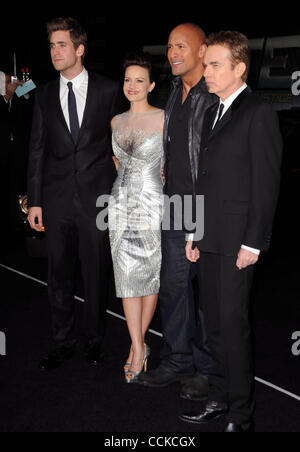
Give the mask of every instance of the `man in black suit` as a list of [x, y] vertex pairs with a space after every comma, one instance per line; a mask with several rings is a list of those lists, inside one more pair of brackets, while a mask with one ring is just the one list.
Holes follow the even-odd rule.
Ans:
[[208, 48], [204, 59], [205, 77], [209, 91], [221, 98], [218, 107], [208, 110], [205, 119], [197, 184], [197, 193], [205, 196], [204, 237], [194, 250], [192, 241], [187, 244], [187, 257], [192, 261], [199, 259], [199, 275], [204, 303], [204, 311], [209, 344], [215, 362], [209, 376], [209, 400], [204, 411], [199, 414], [182, 414], [179, 419], [189, 422], [203, 424], [223, 415], [227, 415], [226, 432], [251, 432], [253, 425], [254, 402], [253, 393], [254, 379], [249, 316], [249, 297], [254, 265], [258, 260], [261, 251], [267, 251], [270, 243], [273, 219], [279, 191], [282, 143], [277, 116], [272, 107], [252, 94], [246, 83], [249, 66], [249, 49], [247, 37], [237, 32], [221, 32], [210, 36], [207, 42]]
[[103, 362], [102, 344], [105, 331], [106, 303], [108, 295], [108, 286], [111, 267], [111, 257], [107, 231], [99, 231], [96, 226], [97, 209], [96, 202], [100, 195], [110, 193], [116, 175], [112, 155], [110, 136], [110, 122], [113, 116], [118, 113], [119, 89], [117, 84], [104, 77], [86, 71], [83, 65], [83, 61], [87, 40], [86, 34], [79, 23], [72, 18], [54, 20], [47, 25], [52, 62], [56, 70], [60, 71], [60, 78], [37, 89], [31, 140], [28, 179], [28, 195], [30, 210], [28, 219], [32, 228], [38, 231], [45, 227], [48, 245], [49, 283], [49, 295], [52, 311], [53, 337], [55, 344], [54, 352], [42, 360], [41, 367], [47, 370], [57, 367], [65, 360], [73, 357], [76, 340], [74, 336], [74, 298], [77, 255], [80, 260], [85, 292], [85, 332], [87, 337], [86, 358], [89, 363], [96, 364]]

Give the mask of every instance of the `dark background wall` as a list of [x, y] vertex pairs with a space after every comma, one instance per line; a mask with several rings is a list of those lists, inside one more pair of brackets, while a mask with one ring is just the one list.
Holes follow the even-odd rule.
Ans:
[[[165, 3], [141, 2], [137, 4], [131, 2], [123, 3], [115, 2], [109, 6], [86, 1], [79, 5], [47, 3], [32, 6], [27, 3], [6, 3], [7, 13], [1, 16], [0, 35], [0, 70], [12, 71], [12, 53], [16, 52], [19, 75], [22, 66], [29, 67], [31, 76], [37, 85], [57, 76], [51, 64], [46, 31], [46, 22], [55, 17], [71, 16], [76, 18], [85, 26], [88, 36], [88, 46], [85, 64], [88, 69], [105, 74], [116, 80], [122, 80], [121, 67], [122, 60], [127, 52], [148, 45], [167, 45], [168, 36], [173, 27], [183, 22], [193, 22], [199, 24], [207, 33], [224, 29], [237, 30], [246, 34], [250, 39], [274, 36], [300, 35], [300, 25], [296, 8], [292, 6], [274, 5], [266, 9], [261, 2], [241, 3], [235, 7], [227, 2], [222, 6], [213, 2]], [[300, 71], [300, 40], [298, 49], [291, 49], [285, 69], [285, 75], [288, 81], [283, 97], [277, 88], [258, 93], [274, 103], [279, 112], [280, 119], [285, 145], [282, 188], [283, 198], [279, 208], [279, 216], [284, 219], [277, 235], [280, 246], [285, 253], [286, 245], [280, 238], [284, 235], [289, 237], [290, 249], [297, 253], [299, 246], [295, 246], [295, 241], [300, 225], [295, 219], [294, 207], [298, 204], [298, 196], [300, 184], [300, 155], [299, 151], [300, 129], [300, 96], [291, 96], [291, 75], [296, 70]], [[255, 89], [252, 83], [258, 80], [262, 51], [254, 53], [252, 68], [255, 73], [249, 82], [251, 87]], [[282, 49], [276, 49], [270, 73], [281, 75], [281, 67], [275, 68], [279, 58], [284, 62], [285, 54], [281, 55]], [[292, 102], [284, 103], [285, 97], [290, 95]]]
[[50, 62], [46, 31], [46, 24], [51, 18], [61, 16], [72, 16], [81, 21], [87, 30], [89, 41], [86, 63], [87, 67], [104, 73], [116, 79], [120, 76], [120, 66], [122, 59], [127, 51], [147, 45], [161, 45], [167, 43], [168, 35], [171, 29], [176, 25], [183, 22], [195, 22], [202, 26], [207, 33], [223, 29], [231, 29], [243, 32], [250, 38], [262, 37], [266, 35], [277, 35], [296, 34], [300, 33], [300, 27], [297, 23], [297, 15], [291, 7], [279, 9], [277, 5], [266, 10], [262, 8], [262, 3], [241, 4], [237, 6], [223, 6], [201, 2], [191, 3], [187, 6], [179, 3], [162, 3], [158, 4], [147, 2], [136, 4], [130, 2], [125, 5], [117, 2], [110, 6], [103, 6], [103, 3], [81, 2], [80, 6], [70, 6], [41, 3], [37, 6], [15, 2], [10, 4], [5, 15], [1, 15], [0, 38], [0, 65], [5, 68], [10, 64], [11, 71], [11, 55], [13, 51], [17, 52], [19, 71], [21, 66], [27, 66], [31, 68], [32, 77], [38, 81], [44, 81], [55, 75]]

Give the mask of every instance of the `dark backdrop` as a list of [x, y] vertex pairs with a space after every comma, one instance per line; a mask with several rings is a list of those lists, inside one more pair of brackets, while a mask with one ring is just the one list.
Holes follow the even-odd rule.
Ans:
[[225, 7], [207, 5], [203, 2], [195, 2], [188, 12], [185, 5], [166, 3], [157, 4], [150, 2], [135, 4], [130, 2], [124, 5], [103, 6], [103, 2], [98, 4], [86, 1], [79, 6], [69, 6], [41, 3], [38, 7], [23, 3], [11, 3], [9, 10], [5, 16], [1, 17], [0, 36], [0, 64], [3, 68], [8, 65], [12, 68], [11, 55], [13, 51], [17, 52], [19, 71], [22, 65], [29, 67], [33, 78], [39, 81], [44, 81], [55, 75], [50, 63], [46, 31], [46, 22], [54, 17], [63, 16], [73, 16], [82, 22], [87, 31], [89, 40], [86, 61], [86, 65], [94, 69], [105, 73], [116, 79], [120, 76], [120, 65], [123, 57], [126, 52], [146, 45], [165, 44], [171, 29], [176, 25], [183, 22], [192, 22], [200, 24], [207, 33], [224, 29], [231, 29], [243, 32], [250, 38], [261, 37], [267, 35], [275, 35], [296, 34], [300, 33], [297, 14], [291, 7], [262, 9], [261, 4], [256, 4]]

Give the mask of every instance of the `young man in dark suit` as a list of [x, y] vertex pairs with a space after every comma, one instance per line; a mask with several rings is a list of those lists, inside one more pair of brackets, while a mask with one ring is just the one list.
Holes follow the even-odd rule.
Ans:
[[204, 237], [194, 249], [191, 240], [186, 246], [187, 258], [192, 261], [199, 260], [199, 276], [203, 297], [205, 319], [209, 344], [214, 361], [209, 377], [209, 400], [204, 411], [199, 414], [184, 414], [179, 417], [183, 421], [202, 424], [226, 414], [227, 418], [226, 432], [247, 432], [253, 429], [254, 400], [253, 395], [254, 379], [251, 340], [251, 329], [249, 321], [249, 298], [254, 264], [258, 261], [260, 252], [269, 249], [274, 215], [279, 191], [282, 143], [277, 116], [273, 108], [251, 93], [246, 84], [250, 58], [247, 37], [237, 32], [221, 32], [210, 36], [207, 42], [208, 48], [204, 59], [205, 77], [209, 92], [214, 93], [220, 98], [219, 105], [207, 111], [204, 124], [197, 183], [197, 194], [205, 196]]
[[87, 337], [86, 358], [89, 363], [97, 364], [103, 361], [102, 345], [105, 329], [106, 306], [111, 260], [108, 233], [97, 229], [96, 222], [97, 211], [96, 206], [97, 198], [103, 194], [110, 194], [113, 182], [116, 174], [112, 156], [110, 137], [110, 121], [119, 111], [119, 87], [116, 83], [106, 78], [86, 71], [82, 64], [87, 42], [87, 37], [85, 32], [76, 20], [68, 18], [54, 20], [48, 24], [48, 33], [52, 62], [56, 70], [60, 72], [61, 77], [37, 89], [31, 140], [28, 179], [28, 196], [30, 211], [28, 219], [32, 228], [39, 231], [45, 226], [48, 245], [49, 279], [49, 295], [52, 311], [53, 337], [55, 344], [54, 352], [44, 358], [41, 364], [42, 369], [49, 370], [59, 366], [63, 361], [73, 356], [76, 340], [74, 336], [74, 296], [77, 256], [80, 260], [85, 290], [85, 332]]

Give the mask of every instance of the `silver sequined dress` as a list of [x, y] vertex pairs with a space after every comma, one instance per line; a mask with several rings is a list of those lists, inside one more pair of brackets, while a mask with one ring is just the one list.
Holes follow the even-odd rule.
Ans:
[[117, 297], [122, 298], [135, 298], [149, 295], [158, 294], [160, 285], [161, 253], [161, 227], [163, 204], [163, 183], [161, 175], [163, 156], [163, 143], [161, 128], [164, 112], [160, 110], [153, 110], [142, 113], [135, 113], [127, 112], [115, 117], [112, 141], [114, 153], [119, 162], [118, 176], [113, 187], [111, 199], [109, 203], [109, 231], [113, 262]]

